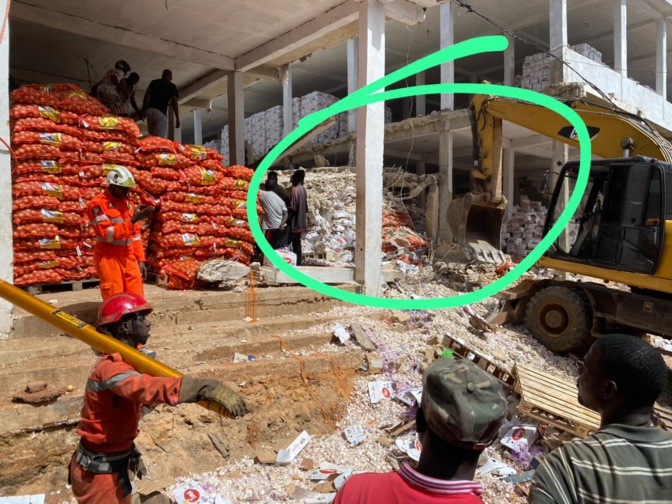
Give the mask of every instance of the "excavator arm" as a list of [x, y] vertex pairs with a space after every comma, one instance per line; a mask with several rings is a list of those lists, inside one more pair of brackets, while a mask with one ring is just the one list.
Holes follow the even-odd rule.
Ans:
[[[501, 229], [508, 203], [502, 192], [502, 122], [508, 121], [574, 147], [580, 146], [575, 131], [568, 121], [549, 109], [523, 101], [483, 95], [474, 95], [470, 107], [474, 148], [474, 163], [470, 175], [470, 192], [452, 201], [449, 206], [447, 216], [451, 232], [468, 257], [486, 262], [502, 262], [505, 256], [501, 253]], [[672, 163], [672, 145], [645, 121], [633, 114], [581, 100], [565, 102], [584, 120], [590, 136], [593, 155], [605, 158], [644, 156]]]

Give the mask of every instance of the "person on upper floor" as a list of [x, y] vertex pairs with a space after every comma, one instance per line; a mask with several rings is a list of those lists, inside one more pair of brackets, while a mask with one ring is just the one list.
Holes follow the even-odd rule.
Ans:
[[148, 131], [150, 135], [167, 138], [168, 134], [168, 107], [171, 106], [174, 114], [175, 122], [175, 128], [180, 128], [179, 110], [177, 101], [179, 96], [177, 88], [172, 82], [173, 76], [171, 70], [165, 68], [160, 79], [152, 80], [145, 93], [143, 101], [142, 114], [147, 119]]

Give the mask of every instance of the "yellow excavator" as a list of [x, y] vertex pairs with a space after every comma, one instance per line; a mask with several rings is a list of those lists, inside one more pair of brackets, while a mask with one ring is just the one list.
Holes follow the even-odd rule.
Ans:
[[[524, 320], [536, 339], [553, 351], [567, 352], [587, 345], [593, 337], [616, 331], [638, 334], [649, 333], [672, 337], [672, 164], [672, 145], [645, 121], [636, 115], [581, 99], [564, 102], [580, 115], [589, 130], [593, 155], [602, 158], [592, 160], [586, 192], [572, 218], [573, 233], [567, 228], [539, 261], [541, 267], [591, 277], [601, 281], [526, 280], [498, 295], [502, 302], [501, 309], [489, 319], [494, 323]], [[480, 95], [475, 95], [470, 106], [474, 144], [474, 166], [470, 175], [471, 192], [450, 204], [448, 218], [453, 236], [471, 258], [485, 260], [497, 259], [507, 202], [502, 193], [502, 121], [507, 121], [578, 148], [575, 131], [567, 121], [549, 109], [523, 101]], [[558, 219], [577, 180], [579, 162], [569, 162], [559, 170], [549, 206], [544, 228], [545, 235]]]

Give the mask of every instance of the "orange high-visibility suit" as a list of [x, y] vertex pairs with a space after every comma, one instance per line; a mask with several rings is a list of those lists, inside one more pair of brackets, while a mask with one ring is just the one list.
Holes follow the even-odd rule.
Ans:
[[[76, 432], [81, 438], [81, 447], [90, 453], [101, 454], [122, 459], [134, 450], [134, 440], [138, 435], [142, 404], [166, 403], [173, 406], [178, 404], [182, 381], [181, 377], [168, 378], [152, 376], [140, 373], [128, 363], [124, 362], [121, 354], [113, 354], [100, 357], [87, 382], [80, 422]], [[69, 469], [73, 492], [80, 504], [102, 504], [117, 503], [130, 504], [132, 494], [124, 495], [120, 478], [127, 476], [121, 472], [126, 470], [125, 462], [119, 471], [102, 474], [84, 468], [77, 460], [77, 451], [71, 460]]]
[[146, 261], [140, 234], [141, 230], [141, 222], [132, 223], [131, 219], [135, 211], [135, 205], [129, 200], [115, 198], [107, 189], [91, 200], [87, 208], [87, 215], [94, 228], [97, 238], [94, 250], [94, 258], [100, 281], [100, 289], [103, 301], [114, 294], [125, 292], [132, 292], [144, 298], [144, 289], [142, 277], [138, 263]]

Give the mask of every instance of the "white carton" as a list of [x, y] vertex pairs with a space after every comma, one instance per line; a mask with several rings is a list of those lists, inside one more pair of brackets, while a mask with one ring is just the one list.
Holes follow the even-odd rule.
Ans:
[[286, 464], [294, 460], [299, 453], [309, 444], [311, 437], [306, 431], [303, 431], [290, 445], [287, 449], [282, 449], [277, 453], [276, 463], [281, 464]]
[[204, 503], [209, 500], [209, 495], [202, 487], [195, 483], [190, 485], [184, 485], [177, 488], [173, 491], [173, 498], [177, 504], [193, 504]]
[[369, 393], [370, 399], [372, 404], [376, 404], [382, 400], [390, 400], [394, 396], [393, 389], [391, 382], [387, 381], [377, 381], [368, 383]]
[[534, 443], [538, 436], [537, 427], [534, 425], [523, 424], [519, 425], [516, 425], [511, 428], [501, 440], [501, 445], [513, 450], [519, 451], [523, 448], [525, 450]]

